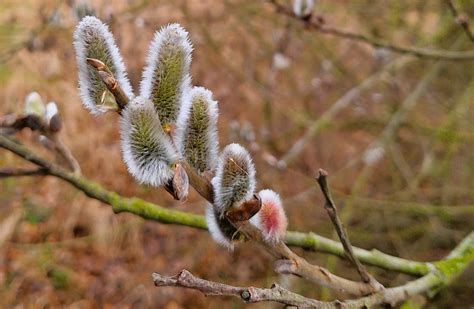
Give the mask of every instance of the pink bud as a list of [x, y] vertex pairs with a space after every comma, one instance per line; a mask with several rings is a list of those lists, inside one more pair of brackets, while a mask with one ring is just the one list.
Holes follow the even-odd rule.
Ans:
[[280, 238], [284, 236], [287, 228], [287, 220], [280, 197], [277, 193], [266, 188], [258, 193], [261, 199], [262, 205], [260, 211], [250, 219], [250, 223], [252, 224], [261, 230], [266, 240], [270, 242], [276, 242], [280, 240]]

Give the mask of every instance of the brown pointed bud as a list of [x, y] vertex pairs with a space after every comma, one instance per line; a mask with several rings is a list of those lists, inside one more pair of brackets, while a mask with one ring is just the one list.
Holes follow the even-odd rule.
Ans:
[[254, 194], [252, 199], [248, 201], [243, 202], [237, 209], [232, 209], [226, 213], [226, 217], [232, 222], [246, 221], [253, 217], [261, 209], [262, 203], [260, 198], [258, 194]]
[[51, 132], [56, 133], [60, 131], [62, 127], [62, 122], [60, 117], [58, 114], [54, 114], [56, 115], [52, 116], [49, 122], [49, 128]]
[[106, 70], [109, 71], [106, 65], [101, 61], [97, 59], [93, 58], [86, 58], [86, 62], [97, 70], [100, 71]]
[[185, 170], [181, 164], [177, 163], [174, 169], [174, 174], [172, 180], [172, 186], [174, 193], [174, 195], [177, 200], [184, 201], [186, 200], [188, 195], [189, 189], [189, 179], [187, 174]]

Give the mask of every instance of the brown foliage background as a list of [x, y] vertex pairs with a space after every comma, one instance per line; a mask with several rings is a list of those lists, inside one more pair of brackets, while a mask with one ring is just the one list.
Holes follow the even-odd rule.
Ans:
[[[370, 143], [378, 137], [393, 115], [432, 67], [435, 61], [415, 59], [402, 68], [384, 76], [329, 122], [286, 169], [280, 170], [271, 164], [274, 158], [281, 158], [310, 125], [341, 96], [399, 56], [357, 43], [306, 31], [297, 23], [275, 13], [271, 6], [260, 1], [146, 1], [91, 1], [90, 9], [110, 26], [121, 49], [133, 86], [137, 89], [149, 41], [157, 28], [169, 22], [179, 22], [188, 30], [195, 48], [192, 67], [193, 83], [213, 90], [220, 107], [220, 144], [239, 142], [251, 150], [257, 166], [258, 188], [272, 188], [280, 193], [284, 200], [291, 230], [310, 231], [334, 237], [332, 227], [321, 206], [322, 199], [313, 178], [319, 166], [328, 170], [335, 197], [354, 244], [417, 260], [433, 260], [443, 257], [474, 225], [474, 111], [474, 62], [451, 62], [444, 65], [434, 80], [423, 88], [415, 106], [387, 145], [384, 157], [374, 165], [365, 166], [360, 159]], [[106, 306], [123, 307], [200, 307], [243, 306], [240, 302], [230, 299], [205, 298], [195, 291], [153, 287], [150, 274], [154, 271], [172, 275], [184, 267], [202, 277], [237, 285], [269, 286], [276, 280], [307, 296], [330, 299], [338, 296], [296, 278], [276, 276], [272, 270], [270, 257], [254, 245], [240, 246], [232, 253], [216, 245], [207, 233], [183, 227], [161, 225], [125, 214], [114, 215], [109, 207], [90, 199], [56, 178], [0, 179], [0, 306], [24, 305], [37, 307], [70, 305], [74, 307]], [[0, 2], [0, 113], [21, 113], [25, 95], [37, 90], [46, 101], [56, 101], [66, 125], [62, 135], [82, 166], [84, 175], [125, 196], [138, 196], [168, 207], [202, 214], [205, 204], [194, 192], [186, 204], [177, 204], [163, 190], [136, 185], [121, 160], [117, 115], [110, 114], [94, 119], [81, 105], [78, 94], [72, 35], [82, 1], [7, 1]], [[461, 40], [460, 49], [472, 49], [473, 45], [454, 22], [443, 1], [340, 1], [319, 0], [315, 9], [332, 25], [385, 38], [398, 44], [450, 49], [456, 40]], [[427, 303], [429, 307], [463, 307], [474, 302], [473, 267], [464, 276]], [[358, 277], [345, 261], [322, 254], [304, 252], [309, 259], [352, 278]], [[372, 269], [383, 284], [392, 285], [405, 281], [409, 277]], [[17, 166], [21, 163], [10, 153], [0, 150], [0, 166]], [[272, 59], [278, 51], [290, 62], [287, 68], [275, 69]], [[29, 132], [22, 132], [21, 138], [47, 156]], [[467, 15], [474, 17], [474, 7], [467, 1], [456, 1]], [[463, 100], [468, 100], [466, 111], [458, 113]]]

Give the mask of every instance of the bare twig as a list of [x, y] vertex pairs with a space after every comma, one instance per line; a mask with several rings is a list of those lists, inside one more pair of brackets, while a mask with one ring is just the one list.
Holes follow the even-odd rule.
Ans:
[[471, 32], [468, 20], [468, 17], [464, 15], [459, 13], [456, 7], [453, 2], [453, 0], [446, 0], [446, 4], [447, 4], [455, 20], [455, 22], [461, 26], [463, 30], [472, 42], [474, 42], [474, 33], [472, 32]]
[[55, 133], [50, 132], [46, 134], [46, 137], [52, 141], [54, 146], [54, 150], [66, 161], [66, 163], [71, 170], [76, 174], [80, 174], [81, 170], [80, 166], [78, 162], [75, 158], [72, 153], [69, 149], [62, 141], [60, 137]]
[[414, 47], [401, 46], [376, 38], [363, 34], [352, 32], [325, 25], [322, 21], [313, 19], [310, 15], [309, 18], [300, 17], [294, 14], [291, 8], [281, 4], [276, 0], [268, 0], [276, 9], [280, 13], [295, 19], [303, 23], [306, 28], [318, 31], [318, 32], [360, 42], [379, 48], [384, 48], [398, 53], [407, 54], [428, 59], [438, 59], [455, 61], [466, 60], [474, 60], [474, 51], [458, 51], [436, 50]]
[[270, 289], [250, 287], [238, 287], [215, 282], [202, 279], [195, 276], [186, 270], [183, 270], [175, 276], [171, 277], [166, 277], [156, 273], [152, 274], [154, 284], [158, 287], [168, 286], [177, 287], [182, 287], [197, 290], [201, 292], [205, 295], [220, 296], [231, 296], [239, 298], [247, 303], [265, 302], [268, 301], [278, 302], [289, 306], [308, 307], [313, 307], [324, 308], [326, 303], [312, 299], [310, 299], [287, 290], [280, 286], [275, 284]]
[[279, 162], [278, 167], [284, 167], [296, 159], [316, 134], [320, 133], [322, 129], [326, 127], [332, 120], [336, 116], [344, 109], [350, 105], [354, 100], [360, 97], [363, 92], [369, 89], [373, 86], [391, 70], [401, 68], [410, 62], [409, 57], [403, 57], [392, 61], [379, 71], [366, 79], [361, 83], [352, 88], [336, 101], [316, 120], [309, 126], [303, 136], [294, 143]]
[[41, 118], [36, 115], [29, 115], [18, 117], [11, 114], [0, 118], [0, 128], [9, 128], [15, 131], [19, 131], [25, 128], [29, 128], [34, 131], [43, 131], [47, 129], [44, 122]]
[[372, 286], [376, 290], [382, 289], [383, 287], [374, 277], [370, 275], [366, 269], [360, 262], [355, 255], [352, 248], [349, 237], [339, 217], [338, 218], [337, 210], [331, 196], [328, 185], [326, 180], [328, 173], [322, 169], [319, 169], [316, 179], [324, 196], [325, 200], [324, 207], [328, 214], [335, 228], [341, 242], [343, 246], [347, 257], [350, 262], [354, 265], [362, 279], [366, 283]]
[[53, 116], [49, 125], [40, 117], [36, 115], [17, 116], [13, 115], [9, 115], [4, 117], [0, 118], [0, 127], [12, 129], [13, 133], [28, 128], [34, 131], [38, 131], [51, 142], [51, 149], [65, 161], [68, 167], [76, 174], [80, 174], [81, 172], [80, 166], [78, 162], [72, 154], [68, 147], [64, 144], [59, 136], [59, 132], [62, 127], [61, 121], [58, 115]]
[[270, 289], [266, 289], [250, 287], [236, 287], [201, 279], [196, 277], [189, 272], [184, 270], [174, 277], [165, 277], [156, 273], [152, 274], [155, 285], [160, 287], [165, 286], [181, 287], [193, 289], [200, 291], [205, 295], [224, 296], [232, 296], [237, 297], [246, 302], [255, 302], [272, 301], [294, 306], [305, 308], [309, 307], [314, 308], [370, 308], [376, 306], [394, 306], [418, 294], [425, 293], [434, 289], [439, 288], [448, 284], [464, 270], [465, 270], [474, 259], [474, 232], [470, 232], [447, 257], [447, 258], [437, 263], [437, 266], [433, 266], [433, 270], [423, 277], [399, 286], [381, 290], [371, 295], [353, 300], [325, 302], [306, 298], [298, 294], [289, 291], [279, 286], [275, 285]]
[[96, 69], [102, 81], [110, 92], [112, 93], [116, 101], [117, 105], [119, 109], [118, 112], [120, 113], [125, 107], [128, 103], [128, 99], [125, 93], [115, 78], [113, 74], [107, 66], [101, 61], [97, 59], [91, 58], [87, 58], [86, 60], [89, 65], [95, 69]]
[[211, 184], [209, 180], [205, 178], [200, 176], [186, 161], [181, 162], [184, 169], [188, 175], [190, 185], [204, 198], [211, 203], [213, 203], [214, 197], [214, 193]]
[[39, 167], [41, 168], [24, 169], [20, 168], [1, 168], [0, 171], [0, 178], [14, 177], [29, 176], [37, 176], [48, 175], [48, 173], [47, 169], [43, 168]]

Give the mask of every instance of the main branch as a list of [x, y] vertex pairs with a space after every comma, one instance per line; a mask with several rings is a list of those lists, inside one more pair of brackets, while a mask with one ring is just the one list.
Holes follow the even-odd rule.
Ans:
[[[46, 169], [48, 175], [57, 177], [67, 182], [90, 197], [111, 206], [115, 213], [128, 212], [147, 219], [167, 224], [174, 224], [206, 230], [207, 224], [203, 216], [165, 208], [138, 198], [126, 198], [114, 192], [106, 190], [100, 185], [81, 176], [75, 175], [52, 163], [40, 157], [24, 146], [13, 141], [10, 137], [0, 134], [0, 147], [10, 151], [28, 161]], [[377, 250], [370, 251], [353, 246], [355, 256], [363, 263], [385, 269], [417, 276], [427, 274], [430, 269], [429, 263], [414, 261], [388, 255]], [[284, 240], [287, 245], [323, 252], [345, 258], [344, 249], [340, 243], [311, 232], [307, 233], [288, 231]]]

